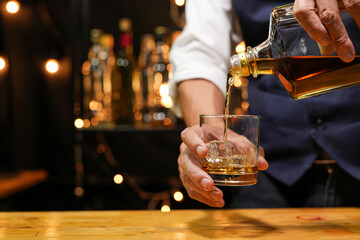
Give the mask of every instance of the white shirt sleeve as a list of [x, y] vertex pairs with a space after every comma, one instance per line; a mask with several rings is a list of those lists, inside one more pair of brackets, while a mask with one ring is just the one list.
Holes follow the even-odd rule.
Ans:
[[[171, 48], [170, 55], [170, 59], [173, 69], [173, 76], [169, 82], [170, 95], [173, 99], [174, 105], [173, 109], [177, 116], [181, 118], [181, 113], [177, 93], [177, 86], [179, 82], [190, 79], [196, 78], [200, 78], [208, 80], [214, 83], [225, 95], [226, 91], [226, 84], [227, 74], [230, 69], [229, 63], [231, 48], [232, 37], [236, 37], [232, 30], [233, 15], [232, 4], [232, 0], [187, 0], [185, 9], [186, 19], [186, 24], [180, 36], [176, 39]], [[239, 42], [239, 38], [234, 40]]]

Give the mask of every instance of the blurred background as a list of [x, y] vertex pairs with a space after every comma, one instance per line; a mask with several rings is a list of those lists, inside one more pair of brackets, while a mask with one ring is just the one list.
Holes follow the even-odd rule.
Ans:
[[[205, 206], [190, 199], [185, 192], [178, 177], [177, 166], [178, 149], [181, 142], [180, 133], [185, 124], [170, 111], [174, 101], [169, 97], [167, 82], [172, 73], [169, 57], [169, 51], [173, 42], [180, 33], [185, 23], [184, 10], [185, 0], [160, 0], [156, 1], [138, 0], [24, 0], [14, 1], [0, 0], [0, 211], [137, 209], [156, 209], [167, 211], [173, 208], [205, 208]], [[244, 87], [242, 97], [248, 98]], [[242, 113], [240, 107], [236, 113]]]

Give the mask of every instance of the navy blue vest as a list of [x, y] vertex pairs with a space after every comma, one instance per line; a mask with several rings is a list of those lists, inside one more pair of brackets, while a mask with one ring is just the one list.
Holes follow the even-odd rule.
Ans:
[[[263, 75], [256, 78], [249, 78], [249, 90], [250, 114], [261, 115], [261, 144], [265, 151], [266, 158], [269, 162], [267, 173], [288, 185], [292, 185], [299, 179], [318, 157], [322, 149], [335, 159], [340, 167], [356, 178], [360, 180], [360, 85], [355, 86], [313, 97], [301, 100], [294, 100], [288, 95], [277, 76]], [[268, 33], [270, 13], [274, 7], [287, 4], [291, 2], [287, 1], [257, 0], [234, 0], [236, 10], [247, 46], [255, 46], [267, 39]]]

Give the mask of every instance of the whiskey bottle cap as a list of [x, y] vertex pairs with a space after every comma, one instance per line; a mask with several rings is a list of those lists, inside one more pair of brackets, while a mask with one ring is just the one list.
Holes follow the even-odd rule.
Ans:
[[239, 52], [240, 66], [240, 70], [242, 74], [240, 74], [244, 77], [250, 76], [249, 62], [248, 60], [247, 53], [245, 52], [241, 52], [240, 54]]
[[245, 52], [241, 52], [239, 53], [234, 55], [230, 58], [230, 62], [233, 69], [236, 69], [241, 76], [244, 77], [250, 76], [249, 62], [248, 60], [247, 53]]

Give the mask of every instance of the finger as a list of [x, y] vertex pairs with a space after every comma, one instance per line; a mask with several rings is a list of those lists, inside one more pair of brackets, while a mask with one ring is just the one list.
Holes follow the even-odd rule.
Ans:
[[343, 0], [342, 2], [345, 8], [350, 14], [356, 22], [359, 28], [360, 28], [360, 1], [358, 0]]
[[294, 4], [293, 11], [295, 17], [299, 23], [308, 33], [312, 38], [323, 46], [328, 46], [331, 42], [331, 40], [327, 30], [317, 15], [315, 11], [315, 4], [314, 0], [295, 0]]
[[259, 147], [259, 153], [258, 162], [258, 166], [259, 170], [266, 170], [268, 167], [268, 163], [265, 158], [265, 153], [263, 148], [261, 147]]
[[336, 0], [318, 0], [317, 3], [318, 14], [321, 21], [323, 23], [327, 30], [333, 43], [336, 50], [341, 59], [345, 62], [349, 62], [353, 60], [355, 56], [355, 50], [340, 16], [339, 8], [338, 4]]
[[181, 177], [187, 175], [188, 179], [183, 178], [182, 181], [184, 182], [188, 182], [185, 184], [190, 185], [189, 181], [194, 183], [192, 184], [202, 189], [205, 191], [209, 191], [213, 189], [214, 187], [214, 183], [211, 177], [204, 171], [203, 171], [199, 161], [192, 153], [187, 147], [179, 156], [178, 161], [179, 171], [181, 171]]
[[186, 189], [188, 193], [191, 198], [201, 202], [212, 207], [219, 207], [219, 208], [224, 206], [225, 204], [224, 200], [222, 199], [219, 201], [215, 201], [207, 198], [197, 192], [192, 189]]
[[200, 156], [201, 157], [205, 157], [207, 153], [207, 148], [204, 142], [200, 137], [197, 131], [195, 131], [195, 127], [191, 127], [187, 128], [181, 132], [181, 138], [182, 140], [193, 153]]
[[[179, 168], [180, 178], [184, 186], [188, 190], [189, 196], [206, 204], [213, 206], [219, 207], [223, 206], [223, 193], [219, 188], [215, 187], [213, 182], [211, 178], [205, 172], [200, 169], [200, 164], [196, 161], [194, 161], [194, 155], [188, 155], [192, 154], [187, 148], [179, 157], [178, 161], [179, 163]], [[191, 175], [188, 174], [190, 171]], [[200, 183], [198, 182], [201, 178]], [[187, 170], [192, 169], [189, 171]]]
[[[205, 198], [211, 201], [217, 202], [222, 200], [223, 198], [223, 192], [218, 188], [214, 186], [210, 191], [206, 191], [201, 188], [200, 188], [194, 184], [186, 174], [181, 174], [181, 179], [185, 188], [188, 190], [192, 190], [203, 196]], [[191, 194], [188, 191], [189, 195]]]

